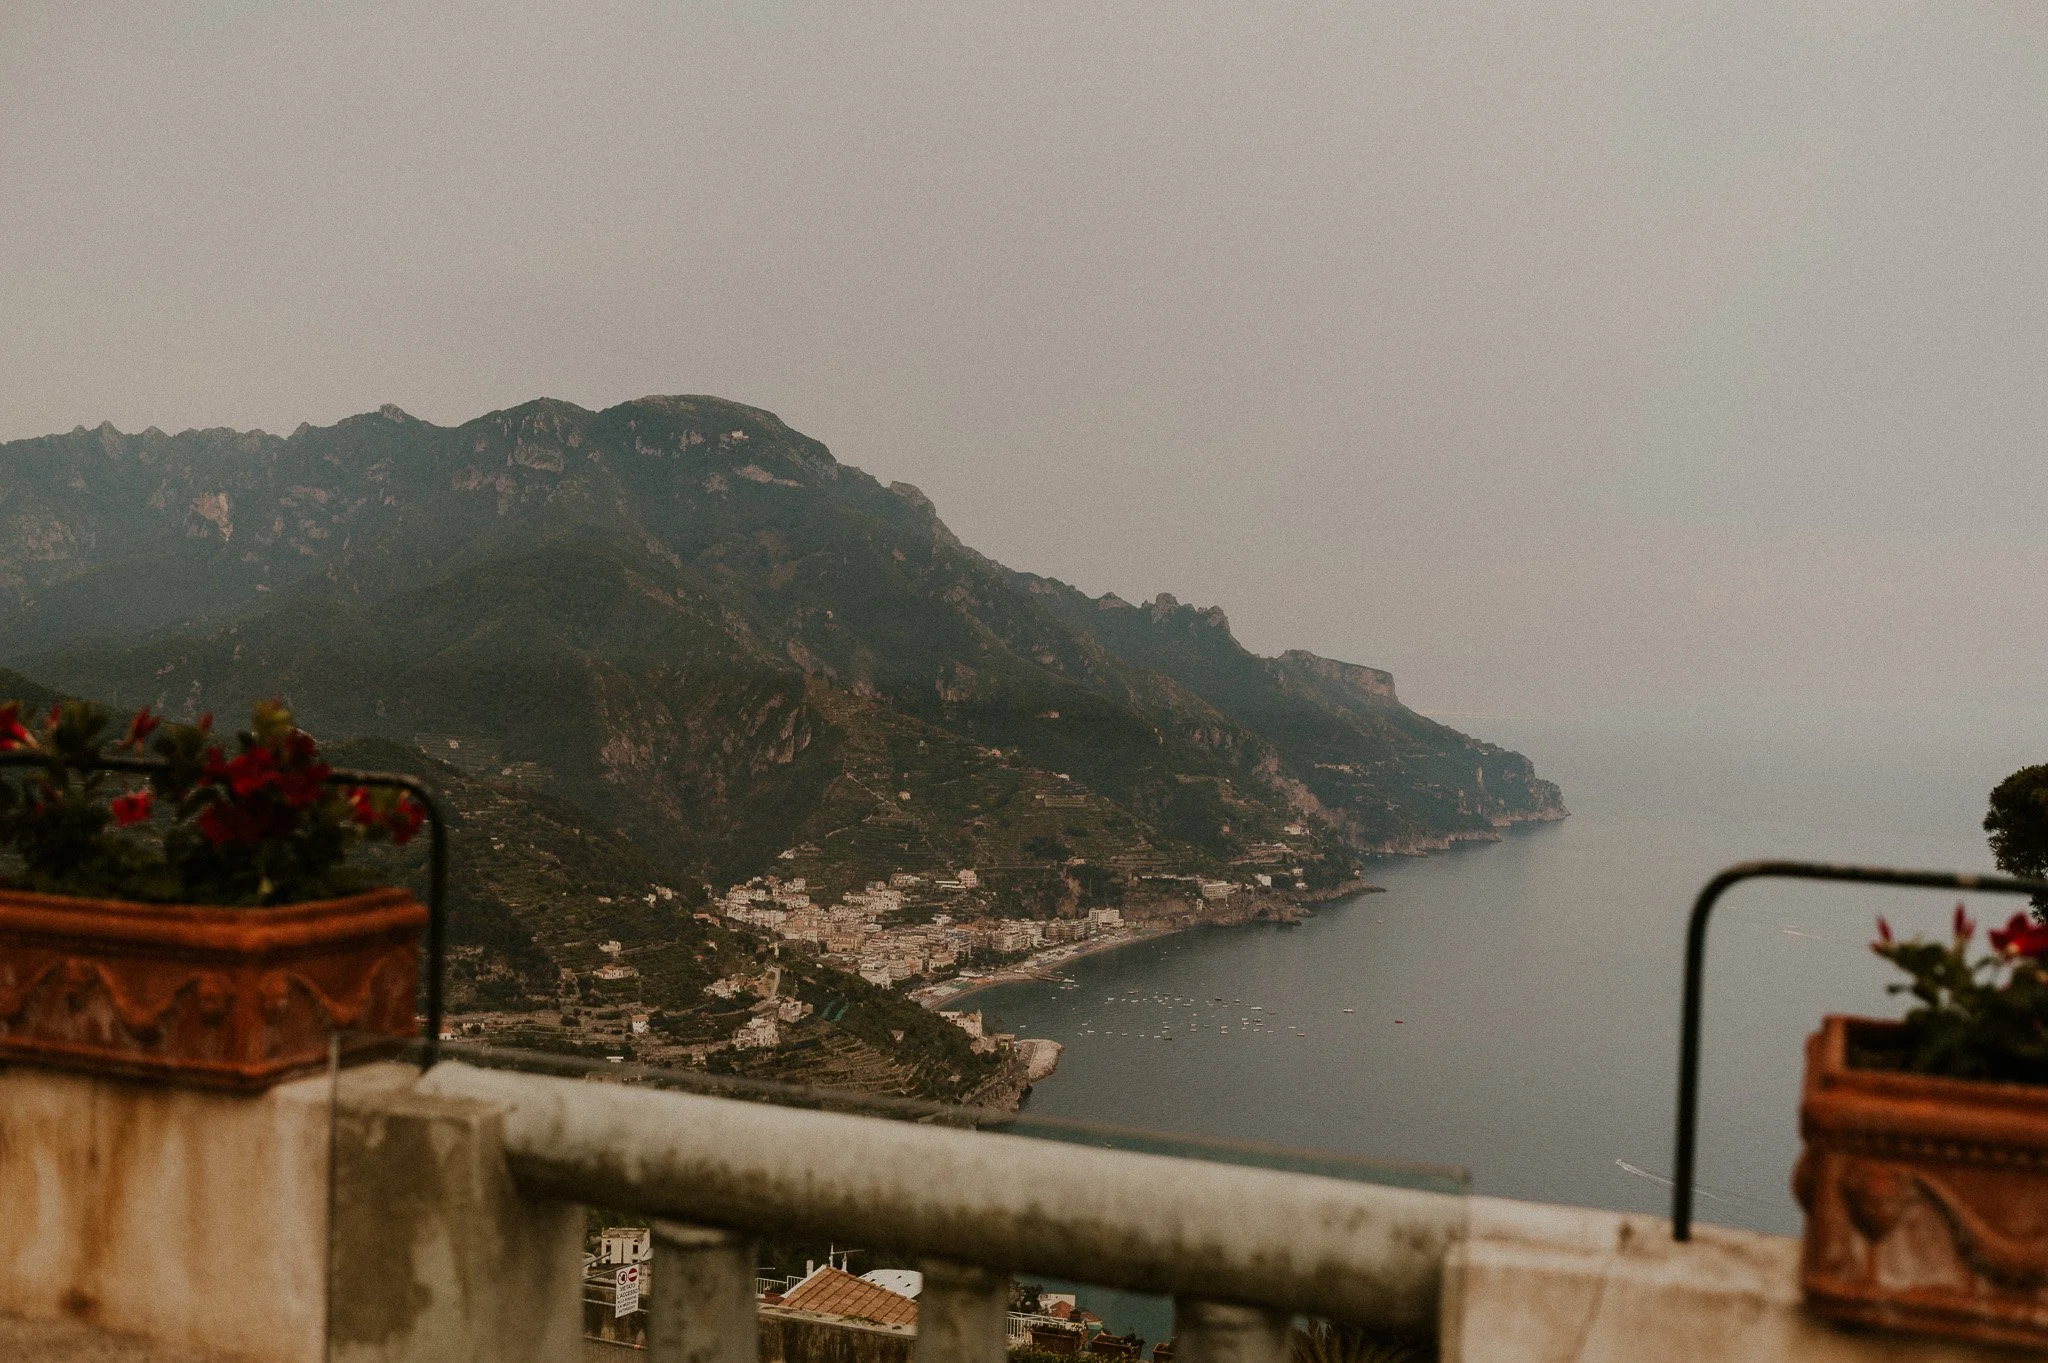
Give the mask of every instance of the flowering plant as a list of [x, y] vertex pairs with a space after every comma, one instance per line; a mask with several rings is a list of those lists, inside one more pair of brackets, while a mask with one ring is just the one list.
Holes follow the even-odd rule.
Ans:
[[1888, 985], [1888, 993], [1908, 992], [1921, 1002], [1904, 1017], [1908, 1051], [1904, 1067], [1917, 1072], [1980, 1080], [2048, 1083], [2048, 928], [2022, 912], [1986, 935], [1991, 952], [1972, 961], [1969, 954], [1977, 926], [1959, 902], [1953, 913], [1950, 942], [1898, 941], [1882, 916], [1872, 949], [1911, 976], [1911, 983]]
[[295, 726], [291, 712], [276, 700], [253, 706], [251, 728], [237, 735], [233, 757], [213, 736], [211, 715], [189, 725], [166, 722], [146, 708], [132, 717], [114, 749], [160, 759], [162, 766], [138, 777], [88, 767], [106, 752], [113, 720], [107, 710], [87, 702], [67, 701], [54, 705], [38, 728], [29, 727], [18, 702], [0, 703], [0, 751], [29, 751], [42, 760], [0, 774], [0, 848], [19, 857], [18, 887], [42, 892], [172, 902], [249, 905], [286, 903], [347, 893], [366, 887], [342, 863], [350, 850], [369, 838], [407, 843], [422, 825], [424, 810], [406, 795], [335, 784], [313, 738]]

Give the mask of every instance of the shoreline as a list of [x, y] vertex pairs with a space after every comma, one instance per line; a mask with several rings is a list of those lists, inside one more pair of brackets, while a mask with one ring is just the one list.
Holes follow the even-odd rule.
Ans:
[[[1052, 968], [1086, 957], [1200, 927], [1232, 927], [1258, 922], [1276, 922], [1292, 926], [1300, 922], [1300, 914], [1277, 917], [1226, 913], [1147, 923], [1077, 943], [1069, 943], [1045, 949], [988, 976], [961, 985], [960, 976], [915, 990], [908, 996], [927, 1010], [936, 1011], [983, 990], [1004, 984], [1024, 982], [1053, 982]], [[1291, 909], [1306, 912], [1310, 905], [1322, 905], [1386, 891], [1384, 887], [1362, 880], [1349, 881], [1325, 891], [1305, 893], [1290, 902]]]
[[1187, 924], [1163, 927], [1144, 927], [1046, 949], [986, 977], [979, 977], [956, 988], [961, 982], [959, 976], [915, 991], [909, 996], [922, 1007], [934, 1011], [980, 991], [1003, 984], [1032, 981], [1050, 982], [1049, 967], [1182, 931]]

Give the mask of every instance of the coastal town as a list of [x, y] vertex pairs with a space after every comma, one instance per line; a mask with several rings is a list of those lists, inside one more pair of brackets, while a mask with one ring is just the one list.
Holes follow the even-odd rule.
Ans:
[[[689, 907], [674, 887], [651, 883], [639, 898], [650, 912], [671, 912], [691, 922], [706, 944], [693, 953], [694, 969], [725, 960], [719, 973], [678, 979], [675, 943], [626, 937], [558, 944], [556, 998], [545, 1009], [457, 1006], [447, 1038], [569, 1050], [586, 1056], [889, 1091], [901, 1086], [900, 1064], [847, 1034], [843, 1022], [861, 984], [958, 1027], [988, 1078], [961, 1093], [977, 1103], [1012, 1107], [1058, 1064], [1059, 1043], [1002, 1032], [973, 1005], [971, 995], [996, 983], [1056, 979], [1079, 958], [1192, 926], [1299, 921], [1310, 903], [1369, 887], [1354, 878], [1323, 892], [1309, 890], [1293, 847], [1277, 841], [1219, 875], [1141, 866], [1115, 868], [1041, 917], [1005, 912], [1004, 868], [895, 869], [830, 894], [819, 877], [766, 873], [732, 884]], [[457, 973], [485, 964], [476, 948], [455, 948]], [[597, 896], [595, 911], [616, 912], [618, 896]], [[1058, 868], [1078, 882], [1084, 863]], [[805, 849], [791, 849], [778, 863], [798, 862]], [[888, 1034], [900, 1042], [901, 1023], [891, 1023]]]
[[[988, 917], [982, 911], [977, 873], [970, 869], [935, 879], [904, 872], [847, 892], [831, 907], [813, 904], [801, 877], [786, 881], [767, 875], [733, 887], [717, 903], [728, 921], [753, 924], [785, 941], [815, 948], [823, 961], [888, 989], [917, 980], [987, 982], [990, 964], [1015, 961], [1046, 949], [1094, 943], [1098, 949], [1129, 938], [1121, 908], [1092, 908], [1080, 916], [1047, 920]], [[1210, 882], [1212, 898], [1226, 898], [1234, 888], [1226, 882]]]
[[1131, 877], [1122, 907], [1075, 907], [1071, 916], [1024, 918], [995, 916], [978, 872], [967, 868], [937, 876], [900, 872], [843, 893], [831, 906], [814, 903], [804, 879], [764, 875], [730, 887], [714, 906], [728, 922], [753, 925], [798, 948], [816, 953], [822, 963], [853, 973], [879, 987], [905, 989], [921, 1004], [956, 1019], [980, 1040], [976, 1016], [939, 1006], [997, 982], [1053, 978], [1058, 968], [1082, 956], [1197, 923], [1298, 922], [1303, 896], [1294, 892], [1303, 868], [1295, 866], [1276, 871], [1258, 870], [1239, 880], [1164, 872]]

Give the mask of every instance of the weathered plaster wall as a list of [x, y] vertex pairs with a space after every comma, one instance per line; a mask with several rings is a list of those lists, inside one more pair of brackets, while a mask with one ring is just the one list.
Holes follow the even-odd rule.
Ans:
[[[486, 1104], [420, 1093], [412, 1067], [381, 1063], [286, 1083], [258, 1096], [235, 1096], [24, 1067], [0, 1070], [0, 1313], [35, 1321], [70, 1320], [143, 1336], [175, 1349], [218, 1352], [260, 1363], [510, 1363], [572, 1357], [579, 1337], [582, 1209], [520, 1194], [505, 1167], [498, 1111]], [[330, 1199], [330, 1159], [342, 1174]]]
[[581, 1334], [584, 1212], [575, 1204], [521, 1194], [503, 1158], [501, 1113], [488, 1104], [420, 1092], [409, 1068], [396, 1086], [343, 1090], [336, 1115], [328, 1326], [332, 1363], [551, 1363], [573, 1357]]
[[70, 1319], [142, 1334], [180, 1348], [225, 1350], [269, 1363], [316, 1363], [322, 1356], [330, 1082], [324, 1076], [286, 1083], [260, 1096], [241, 1097], [20, 1067], [0, 1070], [0, 1311], [34, 1320]]
[[1474, 1197], [1468, 1241], [1453, 1249], [1445, 1264], [1441, 1363], [1643, 1363], [2012, 1363], [2015, 1353], [1845, 1330], [1806, 1315], [1799, 1304], [1797, 1240], [1709, 1226], [1697, 1226], [1692, 1244], [1676, 1246], [1663, 1219]]
[[[332, 1321], [336, 1363], [553, 1363], [589, 1351], [581, 1345], [581, 1210], [522, 1190], [507, 1170], [504, 1110], [485, 1098], [440, 1092], [401, 1065], [346, 1070], [334, 1103], [325, 1077], [292, 1082], [255, 1097], [236, 1097], [26, 1068], [0, 1069], [0, 1316], [80, 1322], [148, 1337], [176, 1351], [238, 1355], [255, 1363], [319, 1363]], [[1998, 1363], [2014, 1354], [1839, 1329], [1805, 1315], [1798, 1299], [1796, 1241], [1705, 1226], [1682, 1248], [1656, 1219], [1475, 1197], [1469, 1201], [1469, 1232], [1442, 1260], [1443, 1363], [1693, 1363]], [[772, 1310], [761, 1312], [760, 1363], [910, 1363], [914, 1339], [906, 1332], [827, 1324]], [[329, 1203], [330, 1126], [343, 1177]], [[335, 1310], [326, 1309], [331, 1255]]]

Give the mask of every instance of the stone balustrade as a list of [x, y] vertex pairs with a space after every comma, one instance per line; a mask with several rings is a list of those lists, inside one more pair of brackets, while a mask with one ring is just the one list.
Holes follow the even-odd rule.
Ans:
[[647, 1334], [653, 1363], [755, 1363], [762, 1351], [752, 1235], [858, 1243], [922, 1257], [926, 1274], [914, 1351], [918, 1363], [1001, 1363], [1009, 1278], [1019, 1271], [1174, 1297], [1176, 1358], [1194, 1363], [1281, 1363], [1295, 1316], [1318, 1315], [1437, 1345], [1446, 1363], [1519, 1360], [1959, 1363], [2011, 1356], [1832, 1327], [1802, 1312], [1796, 1286], [1796, 1241], [1709, 1227], [1677, 1246], [1661, 1220], [1366, 1184], [1319, 1176], [450, 1063], [425, 1074], [392, 1062], [289, 1082], [256, 1097], [204, 1093], [27, 1068], [0, 1071], [0, 1316], [122, 1331], [176, 1352], [278, 1363], [567, 1363], [581, 1357], [584, 1204], [638, 1211], [657, 1227]]

